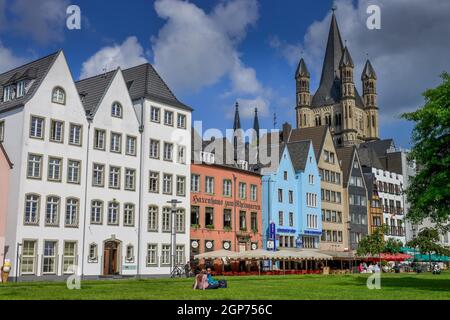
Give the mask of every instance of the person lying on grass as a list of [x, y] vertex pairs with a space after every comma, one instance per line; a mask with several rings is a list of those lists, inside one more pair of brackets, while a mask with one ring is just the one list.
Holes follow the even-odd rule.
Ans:
[[227, 288], [227, 282], [224, 280], [219, 280], [221, 281], [216, 280], [212, 277], [211, 270], [211, 268], [208, 268], [207, 270], [208, 288], [208, 289]]
[[206, 273], [207, 272], [202, 271], [195, 276], [195, 281], [193, 289], [196, 290], [203, 290], [207, 289], [209, 285], [208, 282], [208, 277]]

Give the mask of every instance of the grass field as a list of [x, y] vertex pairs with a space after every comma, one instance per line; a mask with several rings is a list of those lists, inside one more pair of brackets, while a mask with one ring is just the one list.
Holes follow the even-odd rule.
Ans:
[[283, 299], [343, 299], [347, 300], [362, 299], [439, 299], [450, 300], [450, 271], [440, 275], [424, 274], [382, 274], [380, 290], [369, 290], [366, 286], [368, 275], [331, 275], [327, 276], [319, 275], [288, 276], [236, 277], [227, 278], [229, 289], [197, 291], [192, 289], [193, 279], [162, 279], [82, 281], [80, 290], [68, 290], [64, 282], [57, 282], [11, 283], [4, 285], [0, 285], [0, 299], [6, 300], [17, 299], [25, 300], [30, 299], [87, 299], [91, 300], [132, 299], [160, 299], [164, 300], [205, 299], [227, 300], [234, 299], [274, 300]]

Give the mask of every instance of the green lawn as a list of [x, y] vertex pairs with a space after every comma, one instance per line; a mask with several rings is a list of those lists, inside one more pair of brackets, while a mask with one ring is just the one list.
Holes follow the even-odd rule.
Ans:
[[68, 290], [65, 283], [59, 282], [10, 283], [5, 285], [0, 284], [0, 299], [111, 299], [159, 299], [168, 300], [199, 299], [217, 299], [221, 300], [236, 299], [265, 299], [269, 300], [278, 299], [446, 299], [450, 299], [450, 271], [440, 275], [424, 274], [383, 274], [381, 281], [381, 290], [369, 290], [366, 286], [367, 275], [331, 275], [327, 276], [319, 275], [289, 276], [235, 277], [227, 278], [229, 287], [225, 289], [200, 291], [192, 289], [193, 279], [167, 279], [82, 281], [80, 290]]

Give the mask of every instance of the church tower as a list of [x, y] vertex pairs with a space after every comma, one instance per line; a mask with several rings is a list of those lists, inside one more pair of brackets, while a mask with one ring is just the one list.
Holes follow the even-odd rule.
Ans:
[[377, 94], [376, 85], [377, 77], [375, 72], [369, 60], [367, 60], [361, 76], [361, 80], [363, 85], [363, 97], [366, 108], [367, 120], [366, 125], [367, 129], [366, 130], [367, 140], [375, 140], [379, 139], [378, 120]]
[[310, 74], [305, 63], [302, 57], [298, 65], [295, 77], [296, 83], [296, 116], [297, 128], [304, 128], [310, 126], [311, 116], [311, 111], [310, 106], [311, 106], [310, 83]]

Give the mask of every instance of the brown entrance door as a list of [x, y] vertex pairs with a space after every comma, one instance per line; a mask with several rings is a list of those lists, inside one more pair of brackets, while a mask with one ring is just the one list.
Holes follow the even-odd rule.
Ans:
[[115, 275], [119, 273], [118, 266], [118, 260], [117, 262], [118, 255], [118, 242], [112, 241], [107, 241], [109, 242], [105, 242], [104, 249], [104, 275]]

